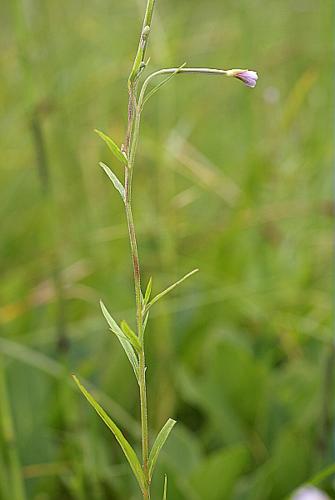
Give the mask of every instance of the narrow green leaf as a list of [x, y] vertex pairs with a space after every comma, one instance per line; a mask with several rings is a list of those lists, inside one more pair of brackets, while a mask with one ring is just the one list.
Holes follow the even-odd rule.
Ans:
[[123, 201], [125, 201], [125, 191], [124, 187], [112, 170], [105, 164], [103, 162], [99, 162], [99, 164], [103, 169], [112, 182], [114, 186], [120, 194]]
[[130, 444], [126, 439], [121, 431], [114, 422], [105, 411], [94, 398], [79, 381], [77, 377], [73, 374], [73, 378], [82, 393], [114, 435], [125, 455], [138, 482], [142, 492], [144, 492], [145, 488], [145, 478], [139, 461], [135, 452]]
[[101, 300], [100, 305], [104, 316], [112, 331], [116, 335], [120, 342], [133, 368], [135, 375], [138, 381], [138, 360], [131, 344], [128, 339], [123, 332], [116, 322], [112, 317], [105, 306]]
[[149, 311], [148, 314], [147, 312], [144, 318], [142, 326], [143, 326], [143, 332], [145, 332], [148, 320], [149, 315]]
[[155, 441], [150, 452], [149, 459], [149, 478], [152, 478], [153, 471], [159, 454], [172, 429], [176, 423], [176, 421], [172, 419], [168, 419], [168, 420], [161, 430], [157, 436]]
[[333, 463], [320, 471], [310, 479], [308, 481], [309, 484], [312, 484], [316, 486], [326, 479], [331, 475], [335, 473], [335, 463]]
[[144, 106], [147, 101], [161, 88], [166, 84], [168, 83], [170, 79], [174, 77], [186, 64], [186, 62], [185, 62], [172, 73], [167, 77], [164, 79], [154, 87], [153, 88], [145, 97], [142, 104], [141, 108], [142, 110]]
[[197, 272], [198, 272], [199, 269], [194, 269], [194, 270], [187, 274], [179, 280], [173, 284], [171, 285], [163, 291], [158, 294], [146, 305], [145, 310], [146, 311], [147, 311], [159, 300], [188, 278]]
[[103, 140], [107, 145], [115, 157], [125, 165], [129, 164], [128, 163], [126, 156], [123, 154], [121, 150], [115, 142], [108, 136], [101, 131], [96, 129], [95, 130], [95, 131]]
[[144, 304], [145, 306], [148, 302], [149, 301], [152, 289], [152, 277], [150, 277], [150, 278], [147, 285], [145, 292], [144, 299]]
[[142, 346], [138, 337], [130, 327], [126, 321], [122, 320], [121, 324], [121, 328], [123, 332], [136, 351], [139, 352], [142, 350]]
[[163, 496], [163, 500], [167, 500], [167, 475], [165, 475], [164, 480], [164, 487]]

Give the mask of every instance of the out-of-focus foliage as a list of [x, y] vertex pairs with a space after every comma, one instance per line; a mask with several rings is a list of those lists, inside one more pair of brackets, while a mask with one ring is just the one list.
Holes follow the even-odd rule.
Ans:
[[[335, 461], [332, 452], [334, 357], [330, 324], [333, 205], [331, 201], [332, 119], [333, 106], [331, 68], [333, 15], [330, 0], [224, 0], [158, 0], [149, 51], [151, 69], [181, 64], [258, 69], [261, 78], [253, 91], [234, 81], [218, 78], [177, 76], [152, 99], [145, 110], [135, 180], [134, 205], [145, 282], [153, 275], [153, 295], [195, 267], [201, 271], [157, 305], [147, 327], [149, 399], [152, 439], [169, 416], [178, 421], [159, 461], [154, 484], [153, 499], [163, 496], [163, 471], [168, 472], [168, 498], [175, 500], [280, 500]], [[132, 278], [122, 201], [98, 165], [99, 159], [107, 162], [120, 178], [122, 170], [92, 129], [104, 130], [121, 144], [125, 133], [127, 96], [126, 83], [139, 33], [143, 2], [134, 0], [53, 1], [13, 0], [1, 2], [0, 150], [1, 154], [0, 189], [1, 234], [0, 373], [1, 407], [0, 499], [20, 500], [20, 474], [28, 500], [121, 500], [138, 498], [137, 486], [113, 437], [78, 393], [69, 373], [75, 373], [95, 387], [94, 394], [132, 443], [139, 443], [137, 389], [128, 362], [115, 336], [109, 335], [99, 307], [99, 297], [107, 303], [118, 321], [124, 319], [134, 328]], [[334, 496], [330, 476], [319, 485]]]

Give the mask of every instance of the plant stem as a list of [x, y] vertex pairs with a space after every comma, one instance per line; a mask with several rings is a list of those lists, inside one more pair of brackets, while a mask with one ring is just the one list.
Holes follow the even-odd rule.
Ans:
[[149, 442], [148, 437], [148, 417], [147, 404], [146, 383], [145, 372], [146, 368], [145, 363], [144, 335], [143, 328], [142, 308], [140, 267], [136, 237], [131, 205], [131, 192], [132, 172], [128, 166], [125, 171], [125, 184], [126, 188], [125, 203], [126, 214], [131, 251], [134, 279], [136, 306], [136, 313], [137, 333], [142, 346], [141, 352], [139, 354], [139, 370], [138, 379], [140, 395], [141, 419], [142, 454], [143, 470], [146, 481], [146, 489], [143, 493], [144, 500], [150, 500], [150, 490], [148, 468]]
[[133, 170], [138, 140], [139, 130], [139, 121], [140, 109], [137, 104], [136, 96], [137, 92], [137, 80], [143, 68], [145, 55], [152, 19], [155, 2], [155, 0], [147, 0], [147, 4], [138, 46], [132, 69], [128, 81], [128, 90], [129, 94], [128, 109], [128, 120], [127, 133], [125, 143], [125, 149], [128, 159], [128, 164], [125, 168], [125, 208], [131, 251], [135, 293], [137, 334], [142, 346], [139, 356], [139, 370], [138, 377], [140, 401], [141, 423], [142, 463], [145, 480], [145, 489], [143, 492], [143, 500], [150, 500], [150, 482], [148, 465], [149, 449], [148, 422], [146, 379], [145, 351], [144, 342], [143, 319], [140, 265], [137, 244], [136, 235], [132, 211], [132, 186]]

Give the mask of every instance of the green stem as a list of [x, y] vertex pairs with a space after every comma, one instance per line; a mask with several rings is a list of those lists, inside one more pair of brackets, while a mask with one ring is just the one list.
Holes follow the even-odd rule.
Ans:
[[142, 347], [139, 357], [139, 372], [138, 376], [140, 403], [141, 421], [142, 463], [146, 486], [143, 492], [143, 500], [150, 500], [150, 482], [148, 465], [149, 451], [148, 418], [147, 402], [145, 353], [144, 342], [142, 298], [140, 265], [138, 251], [135, 228], [132, 211], [132, 188], [133, 170], [138, 140], [139, 131], [140, 113], [136, 98], [137, 92], [137, 81], [144, 66], [144, 60], [152, 19], [155, 2], [155, 0], [147, 0], [147, 4], [137, 51], [128, 81], [128, 90], [129, 94], [128, 109], [128, 120], [127, 133], [125, 143], [125, 148], [128, 159], [128, 164], [125, 169], [125, 208], [131, 251], [135, 293], [136, 311], [137, 334], [140, 340]]
[[126, 189], [125, 206], [129, 237], [131, 249], [132, 261], [134, 279], [136, 306], [136, 313], [137, 333], [142, 345], [142, 349], [139, 355], [139, 375], [138, 379], [140, 396], [141, 420], [142, 455], [143, 469], [144, 475], [146, 479], [146, 489], [143, 493], [144, 500], [150, 500], [150, 489], [148, 467], [149, 446], [148, 431], [148, 414], [147, 405], [146, 382], [145, 373], [146, 369], [145, 362], [145, 357], [143, 327], [141, 288], [141, 281], [140, 268], [137, 244], [131, 205], [131, 189], [132, 173], [128, 167], [126, 167], [125, 181]]
[[146, 50], [151, 27], [151, 25], [155, 3], [155, 0], [147, 0], [147, 4], [141, 31], [140, 38], [137, 51], [132, 68], [128, 81], [129, 88], [132, 86], [138, 77], [142, 69], [141, 66], [144, 61], [145, 54]]

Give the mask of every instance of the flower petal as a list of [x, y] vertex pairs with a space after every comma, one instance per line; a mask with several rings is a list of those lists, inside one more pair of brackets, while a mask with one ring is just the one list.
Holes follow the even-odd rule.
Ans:
[[233, 69], [227, 71], [227, 76], [232, 76], [239, 79], [249, 87], [254, 88], [258, 79], [258, 73], [252, 70]]

